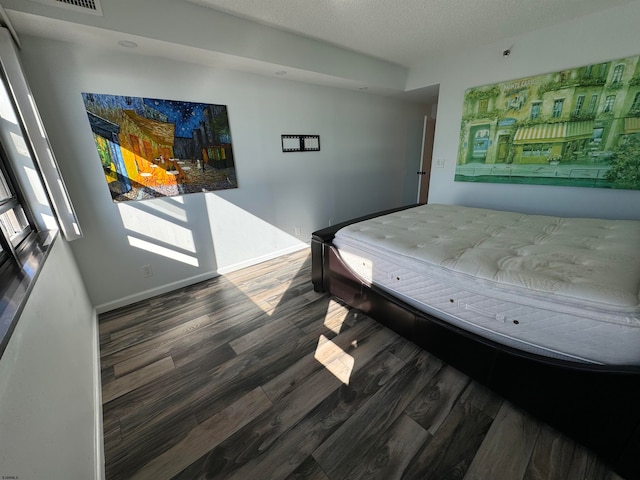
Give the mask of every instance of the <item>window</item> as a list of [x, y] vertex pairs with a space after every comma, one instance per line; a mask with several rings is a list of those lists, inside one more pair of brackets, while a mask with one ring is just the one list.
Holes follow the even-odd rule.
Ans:
[[[40, 207], [34, 209], [37, 214], [31, 217], [42, 230], [50, 229], [46, 223], [57, 229], [59, 227], [67, 240], [75, 240], [83, 236], [53, 152], [21, 66], [15, 46], [8, 31], [0, 28], [0, 57], [2, 61], [0, 72], [5, 88], [0, 88], [0, 95], [7, 98], [3, 104], [13, 106], [17, 120], [12, 123], [16, 125], [20, 124], [29, 155], [21, 155], [21, 162], [27, 161], [33, 164], [33, 169], [41, 175], [42, 183], [38, 182], [38, 189], [43, 188], [42, 194], [48, 199], [46, 208], [50, 210], [49, 218], [53, 221], [47, 222]], [[20, 184], [14, 183], [14, 187], [19, 188], [23, 187], [31, 199], [34, 194], [32, 186], [26, 183], [32, 183], [31, 179], [25, 179], [25, 168], [17, 168], [16, 162], [15, 176], [20, 179]], [[6, 153], [10, 161], [14, 165], [14, 139], [3, 139]]]
[[634, 98], [631, 108], [631, 110], [640, 110], [640, 92], [637, 92]]
[[594, 114], [597, 106], [598, 96], [597, 94], [593, 94], [591, 97], [588, 108], [588, 114]]
[[523, 150], [522, 157], [529, 157], [550, 156], [551, 152], [552, 144], [526, 144], [523, 146]]
[[591, 139], [591, 143], [597, 144], [601, 143], [603, 136], [604, 128], [600, 127], [593, 129], [592, 137]]
[[625, 67], [625, 65], [623, 64], [618, 64], [614, 69], [613, 77], [612, 79], [612, 83], [616, 84], [621, 82]]
[[585, 95], [579, 95], [576, 100], [576, 102], [574, 110], [574, 116], [579, 116], [583, 107], [585, 98]]
[[534, 102], [533, 104], [532, 102], [531, 113], [531, 119], [533, 120], [539, 118], [541, 109], [541, 102]]
[[20, 200], [11, 184], [6, 157], [2, 148], [0, 148], [0, 246], [3, 250], [0, 253], [0, 263], [10, 260], [16, 259], [16, 249], [32, 230], [31, 223], [27, 216]]
[[605, 102], [603, 109], [603, 112], [609, 112], [613, 110], [613, 106], [615, 101], [615, 95], [611, 95], [606, 97]]
[[6, 29], [0, 29], [0, 116], [0, 299], [0, 355], [1, 357], [19, 320], [20, 312], [30, 294], [38, 273], [46, 258], [60, 226], [68, 240], [81, 237], [81, 232], [41, 121], [24, 76], [11, 36]]
[[553, 109], [552, 118], [560, 118], [562, 114], [564, 99], [558, 99], [554, 101]]
[[478, 113], [481, 114], [486, 114], [488, 110], [488, 101], [487, 99], [483, 99], [479, 101], [478, 108]]
[[592, 65], [588, 65], [585, 69], [584, 73], [584, 77], [586, 78], [590, 78], [592, 74], [592, 70], [593, 66]]
[[477, 159], [482, 159], [486, 158], [489, 142], [489, 137], [490, 133], [489, 129], [480, 129], [475, 133], [474, 137], [472, 154], [472, 158]]
[[598, 78], [602, 79], [606, 78], [607, 73], [608, 63], [603, 63], [599, 65], [598, 74]]

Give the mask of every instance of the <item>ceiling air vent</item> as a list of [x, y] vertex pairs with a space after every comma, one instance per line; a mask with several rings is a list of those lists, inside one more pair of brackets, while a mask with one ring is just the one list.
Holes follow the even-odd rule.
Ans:
[[102, 9], [100, 4], [100, 0], [32, 0], [40, 3], [72, 10], [79, 12], [102, 16]]

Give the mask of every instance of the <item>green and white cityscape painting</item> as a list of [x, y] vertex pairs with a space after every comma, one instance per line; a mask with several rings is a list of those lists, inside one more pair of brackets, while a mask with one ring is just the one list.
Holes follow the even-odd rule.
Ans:
[[512, 81], [468, 89], [465, 93], [455, 180], [469, 182], [516, 183], [627, 189], [640, 190], [640, 57], [634, 56]]

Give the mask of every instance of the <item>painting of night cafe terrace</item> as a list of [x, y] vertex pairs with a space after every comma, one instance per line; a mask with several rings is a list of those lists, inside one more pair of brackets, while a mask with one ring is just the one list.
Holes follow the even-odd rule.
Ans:
[[115, 202], [147, 199], [234, 188], [238, 187], [227, 109], [226, 105], [219, 105], [188, 102], [90, 93], [82, 95], [105, 180], [112, 198]]

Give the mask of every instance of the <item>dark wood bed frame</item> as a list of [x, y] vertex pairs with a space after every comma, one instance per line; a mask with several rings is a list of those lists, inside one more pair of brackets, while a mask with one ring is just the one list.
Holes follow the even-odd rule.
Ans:
[[416, 206], [416, 204], [360, 217], [312, 233], [312, 279], [315, 291], [329, 293], [387, 326], [436, 356], [490, 388], [502, 396], [591, 450], [620, 475], [627, 479], [640, 479], [640, 366], [592, 366], [544, 357], [501, 345], [463, 330], [433, 316], [419, 311], [383, 291], [360, 280], [342, 261], [332, 243], [335, 233], [344, 226], [378, 216]]

